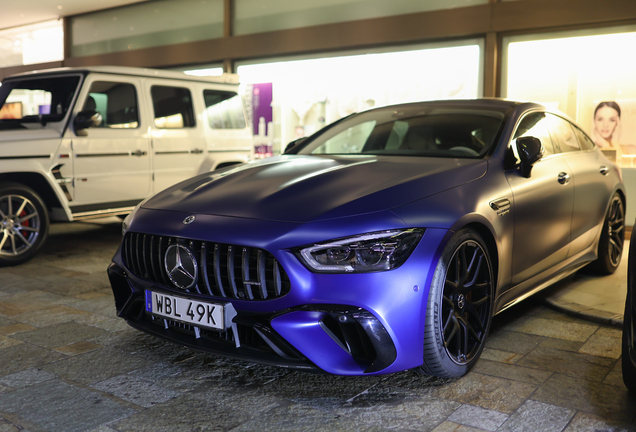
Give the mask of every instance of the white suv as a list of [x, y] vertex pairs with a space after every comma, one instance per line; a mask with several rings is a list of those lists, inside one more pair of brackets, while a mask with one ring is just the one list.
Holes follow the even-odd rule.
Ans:
[[125, 215], [143, 199], [175, 183], [200, 173], [248, 161], [253, 155], [252, 136], [238, 91], [238, 77], [228, 74], [218, 77], [193, 77], [178, 72], [122, 67], [91, 67], [54, 69], [16, 75], [6, 78], [0, 87], [0, 265], [19, 264], [33, 257], [46, 239], [50, 221], [68, 221], [114, 215]]

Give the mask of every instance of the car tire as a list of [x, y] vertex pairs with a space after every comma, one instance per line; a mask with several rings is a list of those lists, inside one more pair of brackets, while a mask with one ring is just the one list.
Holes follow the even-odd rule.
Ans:
[[617, 192], [612, 198], [604, 221], [599, 242], [597, 259], [588, 265], [588, 269], [592, 272], [601, 275], [606, 275], [613, 274], [619, 266], [622, 256], [624, 244], [625, 228], [625, 211], [623, 201]]
[[634, 289], [635, 289], [636, 267], [636, 237], [635, 232], [632, 232], [632, 237], [630, 245], [628, 268], [628, 285], [623, 322], [622, 345], [622, 370], [623, 380], [626, 386], [632, 393], [636, 394], [636, 301]]
[[28, 187], [19, 184], [9, 183], [0, 187], [0, 266], [16, 265], [24, 263], [35, 256], [44, 243], [48, 235], [49, 223], [49, 218], [46, 206], [38, 194]]
[[425, 324], [423, 364], [418, 371], [424, 374], [449, 378], [463, 376], [474, 366], [482, 352], [492, 319], [494, 284], [493, 266], [485, 243], [478, 233], [469, 229], [463, 229], [455, 234], [444, 249], [436, 268], [429, 293]]
[[628, 295], [625, 309], [622, 342], [622, 370], [623, 380], [627, 388], [636, 395], [636, 365], [634, 364], [636, 361], [636, 354], [634, 358], [630, 357], [629, 351], [631, 346], [632, 351], [636, 350], [634, 339], [633, 339], [636, 335], [636, 327], [634, 306]]

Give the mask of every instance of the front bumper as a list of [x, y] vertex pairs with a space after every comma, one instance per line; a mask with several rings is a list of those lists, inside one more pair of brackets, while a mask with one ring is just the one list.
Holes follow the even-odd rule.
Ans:
[[391, 373], [416, 367], [422, 364], [424, 323], [429, 286], [442, 246], [450, 231], [439, 229], [428, 229], [412, 255], [400, 268], [385, 272], [361, 274], [318, 274], [309, 272], [288, 249], [268, 248], [288, 274], [291, 290], [279, 297], [249, 299], [220, 297], [201, 292], [188, 292], [185, 296], [194, 300], [231, 303], [237, 314], [233, 321], [237, 327], [223, 332], [197, 329], [192, 326], [152, 316], [145, 309], [145, 291], [150, 290], [171, 295], [184, 296], [184, 292], [172, 286], [139, 277], [124, 264], [121, 248], [115, 255], [108, 271], [115, 298], [117, 313], [133, 327], [167, 340], [199, 350], [229, 357], [289, 368], [343, 375], [369, 375]]

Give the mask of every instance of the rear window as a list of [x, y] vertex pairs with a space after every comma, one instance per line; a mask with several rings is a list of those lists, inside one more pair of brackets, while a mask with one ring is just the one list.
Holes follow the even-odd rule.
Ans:
[[204, 90], [203, 94], [206, 108], [206, 115], [209, 125], [213, 129], [244, 129], [246, 124], [241, 97], [237, 93], [225, 91], [213, 90]]

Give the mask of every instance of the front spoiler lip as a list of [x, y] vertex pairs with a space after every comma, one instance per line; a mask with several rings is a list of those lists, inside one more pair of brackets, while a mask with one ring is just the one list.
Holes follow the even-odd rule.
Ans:
[[162, 329], [158, 327], [159, 332], [151, 327], [155, 325], [146, 325], [141, 321], [123, 317], [128, 325], [136, 329], [176, 344], [207, 353], [222, 355], [222, 356], [239, 360], [286, 368], [297, 369], [309, 372], [320, 373], [325, 373], [307, 360], [301, 360], [283, 359], [279, 357], [273, 358], [269, 358], [262, 353], [245, 347], [237, 348], [230, 344], [227, 348], [220, 344], [211, 344], [202, 339], [200, 343], [196, 343], [201, 339], [192, 339], [180, 332], [170, 329]]

